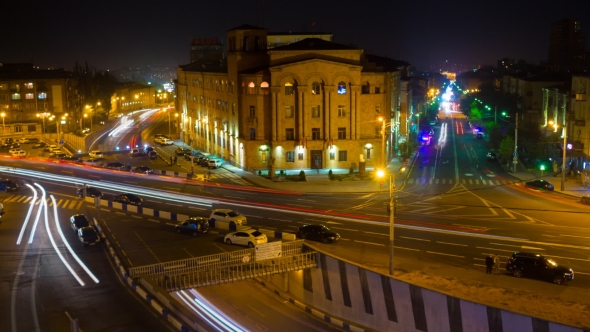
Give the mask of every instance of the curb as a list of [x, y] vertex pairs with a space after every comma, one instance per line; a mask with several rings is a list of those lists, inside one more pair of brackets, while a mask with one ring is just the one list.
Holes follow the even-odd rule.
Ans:
[[322, 319], [322, 320], [326, 322], [334, 325], [347, 331], [360, 332], [370, 332], [371, 330], [366, 329], [359, 326], [348, 323], [339, 318], [327, 315], [322, 311], [318, 310], [290, 297], [286, 294], [282, 293], [266, 284], [264, 281], [254, 278], [254, 280], [281, 298], [287, 300], [290, 304], [294, 305], [300, 309], [304, 310], [306, 313], [311, 314]]
[[166, 319], [166, 321], [173, 325], [178, 331], [185, 332], [191, 331], [189, 327], [185, 325], [169, 313], [167, 309], [161, 304], [152, 298], [153, 297], [140, 286], [134, 282], [127, 272], [117, 255], [114, 248], [104, 234], [100, 225], [94, 217], [93, 222], [95, 227], [98, 231], [107, 248], [114, 260], [119, 271], [131, 289], [141, 296], [141, 298]]

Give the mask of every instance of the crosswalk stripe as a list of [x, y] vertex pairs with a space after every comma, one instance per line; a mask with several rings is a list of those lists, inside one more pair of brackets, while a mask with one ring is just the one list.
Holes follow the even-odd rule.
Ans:
[[[74, 209], [76, 205], [77, 202], [75, 201], [71, 201], [68, 207], [70, 209]], [[67, 203], [67, 201], [65, 205], [64, 203], [64, 207]]]

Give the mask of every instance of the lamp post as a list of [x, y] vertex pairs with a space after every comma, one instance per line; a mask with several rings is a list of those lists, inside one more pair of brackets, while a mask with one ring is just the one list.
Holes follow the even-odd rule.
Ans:
[[562, 160], [562, 168], [561, 187], [561, 191], [565, 191], [565, 170], [566, 160], [567, 140], [567, 125], [564, 125], [563, 130], [563, 139]]
[[515, 138], [514, 142], [515, 142], [514, 148], [513, 163], [513, 173], [516, 173], [516, 168], [518, 161], [518, 154], [517, 150], [518, 138], [518, 113], [516, 113], [515, 132]]
[[[393, 275], [394, 267], [394, 220], [395, 208], [394, 199], [395, 177], [395, 173], [391, 173], [389, 177], [389, 202], [388, 209], [390, 214], [389, 217], [390, 230], [389, 235], [389, 271], [390, 275]], [[384, 178], [385, 174], [383, 170], [379, 170], [376, 175], [380, 178]]]
[[1, 118], [2, 116], [3, 126], [3, 134], [5, 134], [5, 118], [6, 114], [7, 113], [4, 112], [0, 113]]
[[37, 113], [36, 116], [42, 119], [42, 132], [44, 135], [45, 131], [45, 117], [51, 114], [47, 113], [49, 112], [44, 112], [42, 113]]
[[177, 113], [175, 113], [175, 120], [176, 132], [177, 136], [179, 132], [179, 122], [178, 124], [179, 114]]

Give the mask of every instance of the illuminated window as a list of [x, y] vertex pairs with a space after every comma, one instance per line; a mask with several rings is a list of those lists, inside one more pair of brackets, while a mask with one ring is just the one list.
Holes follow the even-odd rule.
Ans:
[[345, 105], [338, 105], [338, 117], [345, 117], [346, 115], [346, 110]]
[[344, 127], [339, 127], [338, 130], [338, 139], [346, 139], [346, 128]]
[[285, 117], [288, 118], [293, 118], [294, 116], [294, 106], [285, 106]]
[[346, 83], [344, 82], [340, 82], [338, 83], [337, 92], [338, 94], [345, 95], [346, 93]]
[[42, 92], [38, 94], [38, 99], [47, 99], [47, 94], [48, 93]]
[[11, 95], [11, 99], [14, 100], [20, 100], [21, 98], [20, 94], [18, 93], [14, 93]]
[[295, 135], [294, 128], [286, 128], [285, 131], [286, 136], [286, 140], [295, 140]]
[[262, 162], [265, 163], [266, 163], [267, 156], [266, 152], [262, 152], [261, 156], [262, 158]]
[[26, 99], [34, 99], [34, 94], [32, 93], [26, 93], [25, 96]]
[[321, 90], [320, 89], [320, 83], [317, 82], [313, 82], [312, 85], [312, 94], [317, 95], [319, 95]]
[[269, 93], [269, 84], [267, 82], [263, 82], [260, 84], [261, 92], [264, 95], [268, 95]]
[[256, 94], [256, 87], [254, 82], [250, 82], [248, 85], [248, 94]]
[[25, 83], [24, 85], [26, 89], [33, 89], [33, 83]]
[[294, 162], [294, 151], [289, 151], [287, 152], [286, 153], [286, 162]]
[[0, 84], [0, 90], [5, 91], [3, 90], [8, 90], [8, 85], [6, 84]]
[[285, 95], [293, 95], [293, 84], [289, 83], [286, 83], [285, 86]]
[[366, 149], [366, 160], [369, 161], [370, 161], [371, 157], [371, 149]]

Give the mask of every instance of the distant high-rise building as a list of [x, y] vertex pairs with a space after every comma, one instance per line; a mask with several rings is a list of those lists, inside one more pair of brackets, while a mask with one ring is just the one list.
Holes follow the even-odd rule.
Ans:
[[190, 60], [191, 64], [200, 60], [222, 60], [224, 56], [223, 53], [223, 44], [216, 38], [194, 38], [191, 43]]
[[585, 63], [585, 36], [582, 30], [580, 21], [576, 19], [563, 19], [552, 24], [550, 38], [548, 54], [548, 61], [552, 70], [556, 71], [581, 70]]

